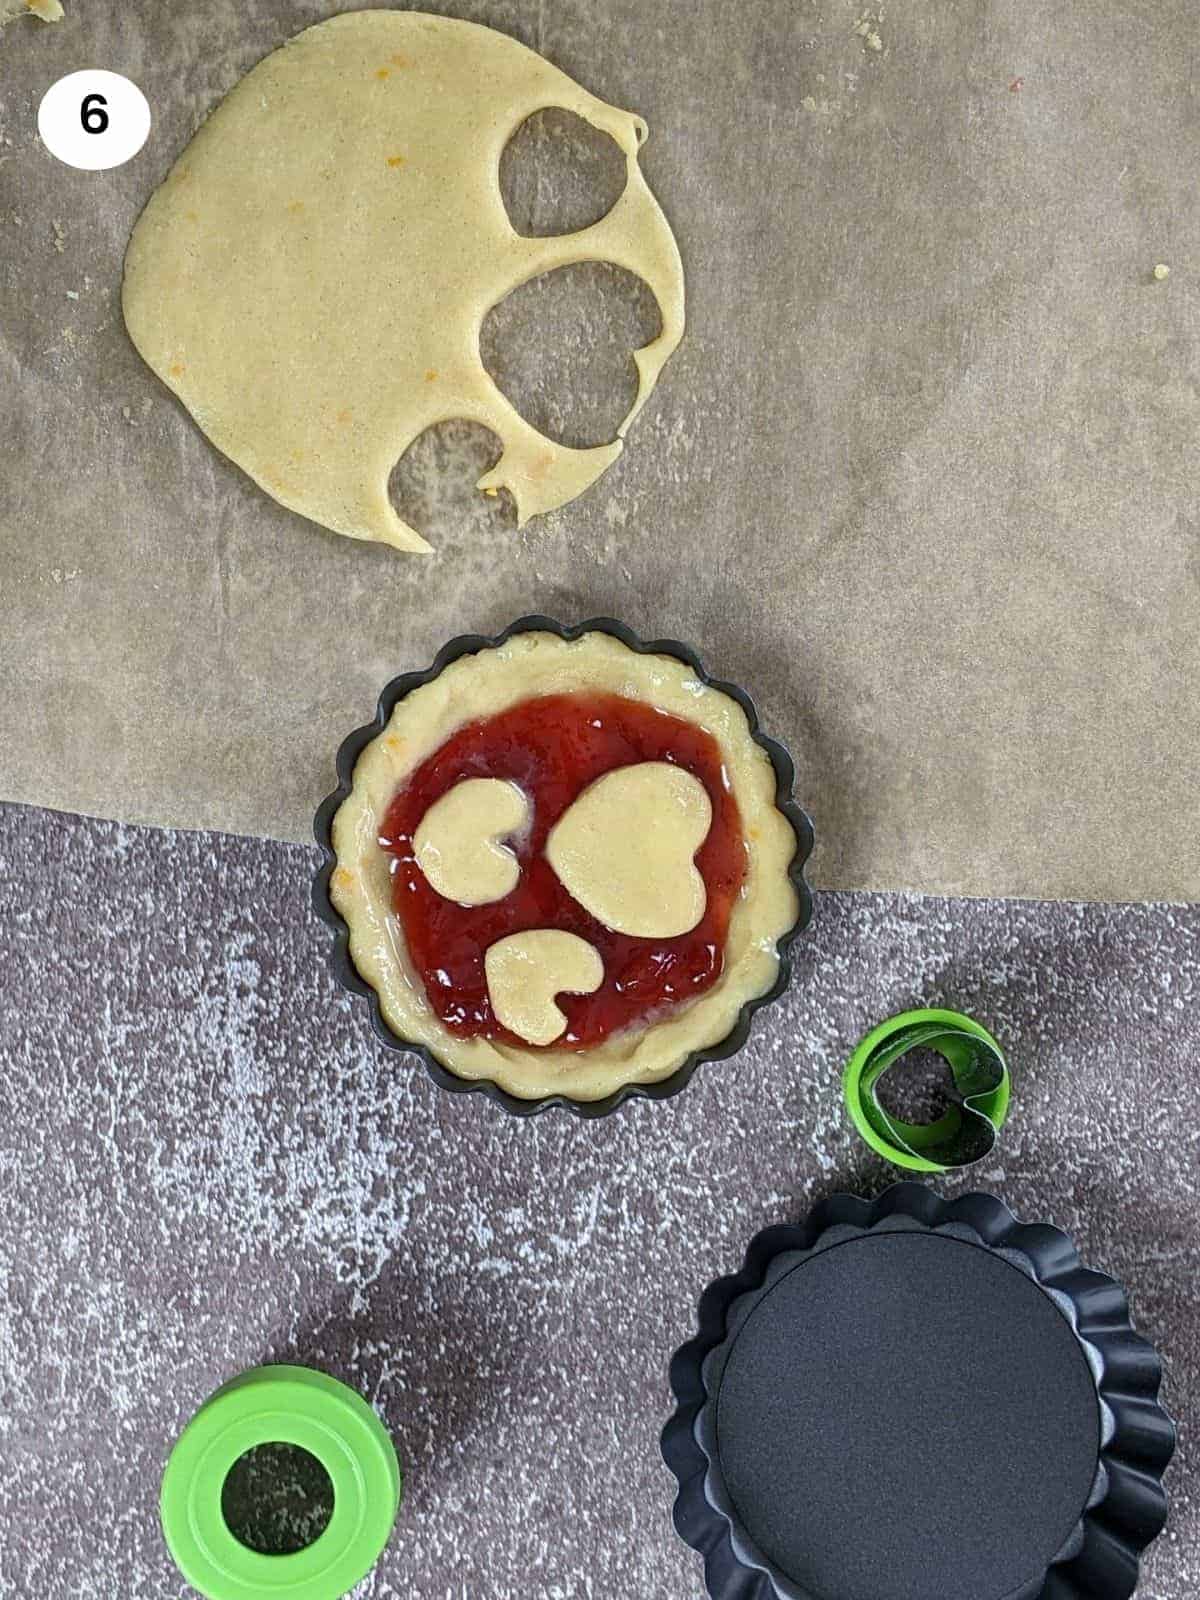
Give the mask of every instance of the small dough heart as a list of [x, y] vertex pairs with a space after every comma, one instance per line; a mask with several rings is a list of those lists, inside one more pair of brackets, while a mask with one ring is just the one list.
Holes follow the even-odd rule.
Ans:
[[509, 1030], [532, 1045], [548, 1045], [558, 1038], [567, 1027], [567, 1018], [554, 1001], [558, 993], [590, 994], [601, 986], [604, 976], [603, 960], [592, 945], [576, 935], [557, 929], [537, 929], [511, 935], [493, 944], [484, 955], [489, 996], [497, 1019]]
[[708, 899], [704, 882], [693, 861], [713, 821], [711, 802], [703, 784], [689, 771], [665, 762], [645, 762], [610, 771], [586, 788], [550, 831], [545, 853], [560, 881], [577, 902], [612, 931], [636, 937], [669, 938], [689, 932], [702, 919]]
[[418, 866], [437, 893], [466, 907], [493, 903], [509, 895], [519, 882], [521, 869], [514, 852], [499, 842], [529, 826], [531, 806], [526, 795], [515, 784], [499, 779], [465, 779], [430, 806], [414, 835], [414, 853]]

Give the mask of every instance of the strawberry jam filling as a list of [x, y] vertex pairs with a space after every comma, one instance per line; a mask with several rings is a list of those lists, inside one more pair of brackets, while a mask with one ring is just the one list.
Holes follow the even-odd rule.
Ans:
[[[720, 977], [731, 910], [743, 882], [747, 857], [738, 808], [725, 776], [720, 748], [707, 731], [645, 704], [608, 693], [574, 693], [535, 698], [461, 728], [415, 771], [390, 803], [379, 842], [391, 859], [393, 906], [432, 1009], [449, 1031], [461, 1037], [483, 1037], [529, 1047], [498, 1023], [490, 1003], [484, 961], [488, 947], [507, 936], [536, 929], [560, 929], [586, 939], [601, 955], [605, 975], [601, 988], [590, 994], [557, 997], [569, 1026], [554, 1046], [583, 1050], [703, 993]], [[712, 825], [694, 860], [708, 893], [702, 920], [679, 938], [646, 939], [613, 932], [583, 909], [561, 884], [543, 853], [549, 831], [588, 785], [613, 769], [649, 761], [675, 763], [703, 783], [712, 805]], [[526, 836], [506, 841], [520, 864], [520, 880], [511, 894], [490, 904], [466, 908], [435, 892], [415, 860], [414, 835], [428, 809], [461, 781], [478, 778], [502, 779], [517, 784], [532, 804], [532, 825]]]

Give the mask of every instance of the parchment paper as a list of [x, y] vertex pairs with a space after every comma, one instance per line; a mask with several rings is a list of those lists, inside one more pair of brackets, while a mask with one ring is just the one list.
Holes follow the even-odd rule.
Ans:
[[[337, 7], [274, 0], [75, 2], [62, 25], [12, 24], [0, 49], [0, 796], [128, 819], [301, 838], [332, 777], [332, 752], [395, 671], [424, 664], [445, 638], [539, 608], [567, 618], [608, 611], [645, 633], [681, 636], [756, 695], [766, 726], [791, 745], [820, 842], [813, 875], [821, 884], [1084, 898], [1200, 898], [1200, 509], [1196, 488], [1200, 291], [1198, 36], [1188, 0], [939, 1], [865, 10], [844, 0], [541, 0], [436, 6], [513, 32], [606, 99], [641, 112], [652, 130], [642, 161], [679, 238], [688, 275], [689, 331], [617, 464], [583, 500], [519, 533], [492, 508], [436, 495], [433, 559], [351, 544], [281, 510], [213, 449], [137, 358], [124, 333], [118, 302], [122, 253], [138, 210], [208, 110], [265, 51]], [[147, 92], [156, 122], [144, 152], [110, 174], [75, 173], [50, 157], [35, 136], [37, 100], [56, 77], [89, 64], [126, 72]], [[585, 357], [586, 332], [562, 316], [529, 322], [545, 347]]]

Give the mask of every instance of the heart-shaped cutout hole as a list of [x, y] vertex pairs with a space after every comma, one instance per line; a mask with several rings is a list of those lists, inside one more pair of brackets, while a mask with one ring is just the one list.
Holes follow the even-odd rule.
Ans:
[[557, 929], [535, 929], [508, 936], [489, 947], [484, 960], [490, 1001], [497, 1019], [515, 1035], [533, 1045], [549, 1045], [565, 1031], [567, 1018], [555, 1002], [560, 993], [593, 993], [605, 979], [602, 959], [594, 947], [579, 936]]
[[500, 779], [468, 779], [456, 785], [429, 808], [414, 835], [414, 856], [422, 872], [437, 893], [464, 906], [478, 906], [504, 899], [518, 885], [521, 867], [513, 851], [501, 842], [528, 828], [531, 808], [527, 796], [514, 784]]
[[704, 785], [690, 772], [666, 762], [645, 762], [613, 770], [589, 785], [562, 816], [549, 834], [545, 854], [561, 882], [581, 906], [613, 932], [636, 937], [671, 938], [689, 932], [702, 919], [708, 899], [704, 882], [693, 861], [712, 823], [712, 805]]

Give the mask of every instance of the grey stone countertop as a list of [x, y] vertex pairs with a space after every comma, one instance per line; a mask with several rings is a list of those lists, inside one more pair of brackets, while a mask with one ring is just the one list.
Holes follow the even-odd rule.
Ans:
[[912, 1002], [946, 1003], [978, 1015], [1003, 1039], [1015, 1077], [1014, 1113], [993, 1158], [945, 1188], [989, 1187], [1021, 1213], [1068, 1229], [1086, 1260], [1127, 1284], [1138, 1326], [1166, 1355], [1166, 1401], [1183, 1426], [1169, 1480], [1172, 1521], [1145, 1561], [1142, 1596], [1191, 1600], [1200, 1584], [1200, 1500], [1194, 1427], [1200, 1406], [1197, 1072], [1200, 1067], [1200, 908], [955, 900], [863, 893], [821, 895], [789, 989], [734, 1061], [704, 1068], [683, 1096], [662, 1106], [638, 1102], [595, 1124], [554, 1113], [521, 1123], [476, 1097], [451, 1097], [372, 1039], [365, 1010], [336, 989], [308, 898], [316, 851], [210, 834], [169, 834], [9, 807], [0, 811], [0, 1283], [0, 1593], [43, 1600], [182, 1596], [188, 1592], [164, 1551], [155, 1510], [164, 1455], [197, 1404], [235, 1371], [269, 1359], [313, 1363], [350, 1382], [381, 1410], [407, 1469], [406, 1495], [392, 1543], [361, 1595], [570, 1599], [701, 1594], [700, 1564], [670, 1527], [673, 1482], [658, 1457], [658, 1433], [670, 1409], [666, 1362], [692, 1328], [698, 1292], [738, 1263], [751, 1234], [838, 1188], [876, 1192], [894, 1177], [849, 1132], [839, 1101], [839, 1066], [866, 1027]]

